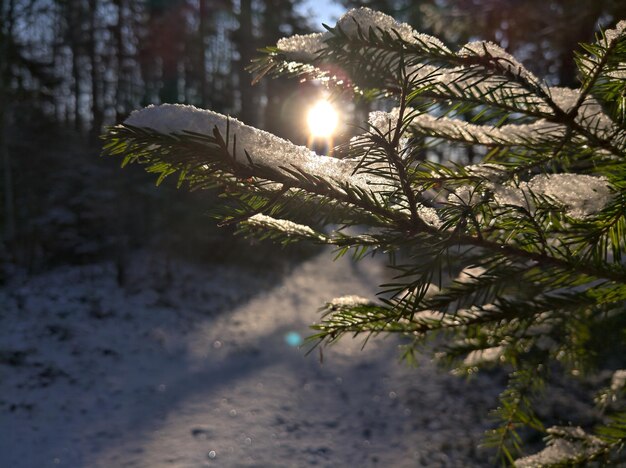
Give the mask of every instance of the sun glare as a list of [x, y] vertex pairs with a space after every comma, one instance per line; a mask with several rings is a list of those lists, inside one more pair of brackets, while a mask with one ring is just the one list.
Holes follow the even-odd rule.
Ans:
[[310, 133], [313, 137], [324, 138], [330, 138], [336, 129], [338, 122], [338, 113], [328, 101], [324, 100], [320, 100], [312, 107], [310, 109], [307, 115], [307, 122]]

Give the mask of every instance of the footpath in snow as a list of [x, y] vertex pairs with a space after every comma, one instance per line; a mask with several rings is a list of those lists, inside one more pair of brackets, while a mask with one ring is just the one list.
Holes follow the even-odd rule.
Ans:
[[417, 369], [398, 362], [397, 340], [374, 338], [361, 350], [362, 340], [346, 339], [325, 351], [323, 363], [316, 352], [308, 356], [284, 338], [308, 335], [307, 325], [320, 318], [316, 309], [329, 299], [349, 293], [372, 297], [385, 274], [380, 262], [369, 259], [354, 265], [347, 257], [333, 263], [328, 251], [282, 275], [224, 267], [201, 268], [137, 257], [130, 288], [118, 288], [111, 264], [63, 268], [13, 284], [0, 291], [0, 459], [0, 466], [19, 468], [55, 466], [76, 468], [145, 467], [343, 467], [453, 467], [490, 466], [490, 457], [476, 448], [487, 425], [485, 416], [500, 388], [481, 376], [470, 384], [436, 369], [426, 358]]

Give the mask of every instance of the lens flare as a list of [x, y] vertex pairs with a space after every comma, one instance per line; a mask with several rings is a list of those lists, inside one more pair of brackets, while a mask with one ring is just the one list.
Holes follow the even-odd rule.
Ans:
[[307, 122], [311, 136], [315, 138], [330, 138], [336, 129], [338, 122], [338, 113], [328, 101], [324, 100], [320, 100], [312, 107], [310, 109], [307, 115]]

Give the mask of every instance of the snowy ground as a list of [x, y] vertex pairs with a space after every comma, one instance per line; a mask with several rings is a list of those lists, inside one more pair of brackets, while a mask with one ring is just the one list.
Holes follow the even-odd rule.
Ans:
[[483, 376], [469, 384], [436, 370], [427, 360], [415, 370], [398, 363], [397, 342], [391, 339], [373, 339], [362, 351], [360, 341], [345, 340], [325, 352], [323, 361], [285, 343], [285, 334], [293, 331], [307, 335], [307, 325], [318, 319], [317, 309], [325, 300], [345, 293], [371, 296], [384, 275], [380, 264], [370, 259], [355, 266], [347, 259], [333, 263], [327, 251], [284, 274], [247, 271], [237, 267], [203, 268], [137, 256], [128, 288], [118, 288], [112, 264], [62, 268], [33, 278], [16, 280], [0, 293], [0, 466], [16, 468], [56, 466], [73, 467], [288, 467], [321, 466], [336, 467], [491, 466], [489, 455], [476, 449], [486, 424], [485, 416], [500, 389]]

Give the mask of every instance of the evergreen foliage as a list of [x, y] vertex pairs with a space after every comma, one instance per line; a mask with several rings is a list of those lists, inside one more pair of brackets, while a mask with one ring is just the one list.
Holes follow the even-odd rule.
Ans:
[[[537, 78], [497, 45], [485, 42], [467, 44], [454, 52], [435, 38], [418, 33], [384, 15], [363, 9], [351, 11], [324, 34], [293, 37], [267, 49], [252, 67], [259, 78], [265, 75], [291, 75], [320, 80], [334, 91], [397, 106], [389, 112], [373, 112], [362, 133], [335, 151], [347, 172], [307, 169], [331, 164], [319, 155], [302, 156], [302, 148], [272, 140], [275, 159], [260, 155], [258, 133], [225, 116], [201, 134], [191, 127], [148, 125], [139, 116], [107, 130], [104, 154], [124, 156], [124, 164], [141, 163], [161, 179], [174, 173], [190, 189], [220, 188], [228, 200], [221, 214], [222, 223], [238, 223], [241, 234], [268, 237], [286, 243], [302, 239], [337, 246], [339, 256], [352, 251], [356, 258], [384, 251], [397, 274], [393, 283], [382, 285], [376, 302], [346, 296], [327, 303], [311, 343], [325, 345], [347, 335], [393, 333], [405, 336], [404, 356], [409, 359], [426, 349], [461, 374], [470, 375], [483, 367], [500, 366], [510, 374], [494, 415], [499, 423], [486, 436], [486, 444], [495, 447], [502, 463], [520, 466], [558, 466], [580, 462], [617, 463], [626, 461], [626, 408], [624, 401], [623, 341], [626, 337], [626, 269], [622, 258], [626, 249], [626, 21], [576, 52], [580, 89], [554, 88]], [[616, 371], [595, 399], [603, 414], [597, 427], [547, 426], [535, 409], [553, 378], [591, 375], [600, 369]], [[429, 160], [423, 156], [441, 145], [451, 151], [471, 147], [484, 158], [481, 164], [469, 166]], [[522, 427], [546, 436], [547, 447], [536, 455], [524, 456]]]

